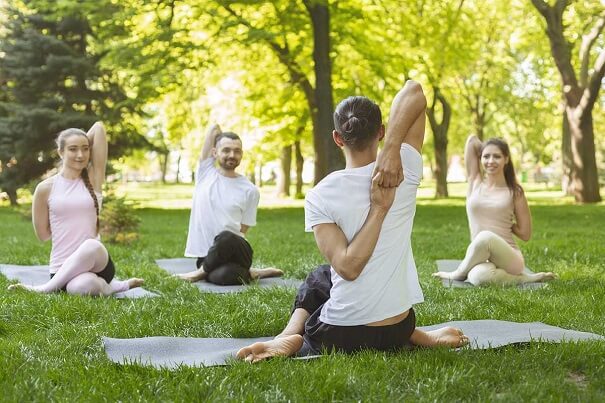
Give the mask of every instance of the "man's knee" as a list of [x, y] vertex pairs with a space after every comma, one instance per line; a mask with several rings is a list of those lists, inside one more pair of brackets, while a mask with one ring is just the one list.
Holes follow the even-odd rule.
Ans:
[[214, 243], [228, 243], [237, 242], [241, 237], [237, 235], [230, 231], [225, 230], [216, 235], [214, 239]]
[[234, 263], [227, 263], [209, 272], [207, 276], [207, 281], [214, 284], [221, 285], [240, 285], [249, 283], [251, 279], [249, 269]]

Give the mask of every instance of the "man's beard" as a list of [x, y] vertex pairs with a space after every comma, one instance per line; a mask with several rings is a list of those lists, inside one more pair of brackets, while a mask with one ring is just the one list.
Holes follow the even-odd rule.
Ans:
[[238, 165], [239, 167], [239, 161], [238, 161], [234, 159], [227, 159], [225, 160], [219, 160], [219, 166], [224, 169], [227, 170], [234, 170]]

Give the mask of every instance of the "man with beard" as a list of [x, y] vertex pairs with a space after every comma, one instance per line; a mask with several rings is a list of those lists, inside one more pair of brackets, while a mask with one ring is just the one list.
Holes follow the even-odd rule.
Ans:
[[243, 157], [242, 141], [237, 134], [230, 132], [221, 132], [219, 125], [214, 125], [208, 131], [196, 172], [194, 193], [185, 256], [197, 258], [196, 262], [197, 270], [177, 276], [187, 281], [193, 282], [202, 280], [221, 285], [245, 284], [257, 278], [281, 276], [283, 271], [274, 268], [258, 269], [251, 268], [253, 253], [251, 246], [244, 237], [250, 226], [256, 225], [256, 213], [260, 195], [258, 189], [245, 177], [235, 172]]

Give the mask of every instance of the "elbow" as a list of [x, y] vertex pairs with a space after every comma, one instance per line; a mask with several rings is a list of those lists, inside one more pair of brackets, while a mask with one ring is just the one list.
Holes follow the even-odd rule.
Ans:
[[424, 109], [427, 105], [427, 101], [422, 88], [421, 84], [413, 80], [409, 80], [406, 82], [406, 86], [416, 102], [418, 106], [420, 106]]
[[344, 270], [339, 267], [335, 265], [332, 265], [332, 266], [339, 276], [346, 281], [352, 281], [356, 280], [359, 276], [361, 272], [356, 270], [352, 270], [351, 271], [350, 266], [342, 265], [348, 268]]
[[467, 148], [470, 146], [474, 146], [481, 145], [482, 143], [477, 136], [478, 135], [472, 134], [468, 136], [466, 143]]
[[37, 230], [35, 227], [35, 234], [38, 240], [42, 242], [45, 242], [51, 239], [51, 232], [47, 230]]
[[345, 275], [341, 275], [341, 277], [345, 280], [350, 282], [355, 280], [359, 277], [359, 273], [355, 274], [356, 273], [348, 273]]
[[51, 235], [49, 234], [36, 234], [39, 241], [44, 242], [45, 242], [51, 239]]
[[517, 237], [523, 241], [526, 242], [530, 240], [531, 236], [531, 230], [529, 229], [527, 230], [518, 230], [516, 233]]

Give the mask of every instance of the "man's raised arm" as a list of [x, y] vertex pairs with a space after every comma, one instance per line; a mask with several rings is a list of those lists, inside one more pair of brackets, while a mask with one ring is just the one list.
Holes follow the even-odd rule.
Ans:
[[209, 129], [206, 136], [202, 151], [200, 156], [200, 160], [202, 161], [210, 157], [212, 149], [214, 148], [216, 136], [221, 133], [220, 125], [214, 123]]
[[380, 186], [387, 187], [397, 187], [403, 180], [403, 171], [401, 163], [400, 150], [402, 143], [406, 142], [415, 148], [420, 152], [424, 139], [426, 100], [420, 84], [411, 80], [406, 82], [404, 86], [396, 95], [391, 105], [389, 121], [387, 127], [384, 145], [377, 159], [374, 174], [380, 172], [382, 179]]

